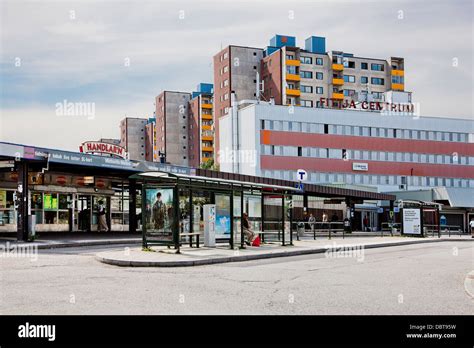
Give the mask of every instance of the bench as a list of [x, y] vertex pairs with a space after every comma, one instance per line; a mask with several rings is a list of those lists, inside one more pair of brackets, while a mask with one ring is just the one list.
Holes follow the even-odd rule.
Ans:
[[261, 238], [261, 242], [264, 243], [265, 241], [265, 235], [267, 234], [274, 235], [278, 235], [278, 240], [282, 239], [281, 238], [282, 231], [276, 231], [272, 230], [274, 231], [258, 231], [258, 234]]
[[182, 237], [189, 237], [189, 241], [191, 249], [193, 246], [193, 237], [196, 236], [196, 244], [198, 249], [199, 247], [199, 240], [201, 233], [199, 232], [195, 232], [191, 233], [180, 233], [179, 236]]

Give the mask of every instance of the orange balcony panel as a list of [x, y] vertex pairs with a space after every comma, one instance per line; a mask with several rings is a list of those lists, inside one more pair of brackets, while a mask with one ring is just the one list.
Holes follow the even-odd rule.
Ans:
[[202, 119], [208, 120], [212, 120], [212, 115], [204, 114], [202, 114]]
[[345, 67], [341, 64], [332, 64], [332, 70], [338, 71], [342, 71], [344, 68]]
[[214, 139], [214, 137], [212, 136], [202, 136], [202, 140], [207, 141], [213, 141]]
[[394, 76], [404, 76], [404, 70], [398, 70], [394, 69], [393, 71], [392, 69], [391, 75]]
[[295, 66], [300, 66], [301, 62], [300, 64], [300, 60], [296, 60], [288, 59], [286, 61], [286, 65]]
[[332, 96], [333, 99], [340, 99], [340, 100], [344, 99], [344, 97], [343, 93], [333, 93]]
[[291, 74], [287, 73], [286, 76], [286, 80], [293, 81], [300, 81], [301, 79], [300, 75], [295, 74]]
[[286, 90], [286, 94], [290, 96], [299, 96], [301, 95], [301, 91], [297, 89], [288, 89], [288, 87]]
[[396, 90], [403, 91], [404, 89], [404, 84], [394, 83], [392, 83], [392, 90]]
[[344, 80], [340, 78], [333, 78], [332, 82], [333, 82], [334, 85], [342, 85], [344, 84]]
[[212, 107], [212, 104], [203, 104], [200, 106], [204, 109], [212, 109], [213, 105]]
[[212, 157], [202, 157], [202, 161], [205, 162], [209, 161], [210, 160], [214, 158]]
[[212, 130], [212, 126], [208, 125], [202, 125], [202, 129], [205, 130]]
[[207, 146], [203, 146], [202, 149], [202, 151], [209, 152], [213, 152], [214, 150], [214, 148], [212, 147]]

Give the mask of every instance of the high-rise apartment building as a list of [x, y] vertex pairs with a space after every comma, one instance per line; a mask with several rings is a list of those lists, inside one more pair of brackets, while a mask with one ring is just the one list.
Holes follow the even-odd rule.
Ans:
[[197, 88], [197, 91], [192, 93], [192, 98], [189, 102], [189, 166], [194, 167], [198, 167], [202, 164], [214, 159], [215, 152], [214, 149], [215, 140], [214, 133], [213, 110], [213, 85], [206, 83], [200, 83]]
[[149, 118], [146, 125], [145, 148], [145, 157], [146, 161], [158, 162], [160, 158], [158, 151], [156, 137], [156, 118]]
[[411, 93], [404, 91], [404, 58], [392, 57], [389, 60], [356, 56], [350, 53], [339, 51], [326, 52], [326, 39], [322, 37], [312, 36], [305, 40], [304, 49], [297, 46], [295, 36], [275, 35], [265, 49], [229, 45], [214, 56], [214, 115], [216, 138], [216, 151], [219, 152], [219, 119], [230, 113], [232, 97], [237, 104], [243, 100], [264, 100], [279, 105], [289, 105], [309, 107], [338, 108], [346, 108], [351, 102], [353, 106], [364, 102], [387, 102], [388, 92], [397, 97], [397, 102], [411, 103]]
[[257, 98], [257, 75], [260, 71], [260, 63], [263, 56], [263, 49], [230, 45], [223, 49], [213, 57], [214, 69], [214, 114], [216, 141], [215, 148], [217, 153], [219, 150], [219, 118], [228, 114], [231, 104], [231, 94], [233, 91], [236, 101], [240, 101], [249, 99], [254, 100]]
[[130, 160], [140, 161], [144, 161], [146, 152], [145, 147], [146, 127], [147, 123], [147, 119], [126, 117], [121, 121], [120, 126], [121, 131], [120, 146], [124, 147], [128, 154]]
[[[272, 98], [278, 105], [291, 105], [309, 107], [344, 107], [345, 103], [353, 100], [357, 102], [364, 101], [385, 101], [386, 91], [404, 91], [404, 58], [391, 57], [389, 61], [382, 59], [355, 56], [351, 53], [336, 51], [326, 52], [326, 45], [325, 38], [312, 36], [305, 40], [305, 49], [297, 47], [295, 37], [289, 36], [276, 35], [265, 50], [265, 56], [262, 60], [261, 73], [264, 87], [263, 98], [269, 102]], [[406, 102], [410, 102], [408, 95]]]
[[191, 93], [170, 91], [165, 91], [156, 97], [156, 109], [155, 113], [156, 119], [156, 139], [158, 151], [165, 156], [166, 162], [177, 165], [188, 166], [189, 160], [188, 152], [189, 134], [188, 128], [189, 124], [189, 113], [188, 111], [191, 98]]

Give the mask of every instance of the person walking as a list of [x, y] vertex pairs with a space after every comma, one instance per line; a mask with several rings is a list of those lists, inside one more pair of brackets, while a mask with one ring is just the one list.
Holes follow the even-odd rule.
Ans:
[[322, 217], [322, 226], [323, 230], [325, 228], [329, 228], [328, 221], [328, 216], [326, 212], [324, 210]]
[[99, 203], [98, 210], [99, 220], [98, 231], [101, 232], [108, 232], [109, 229], [108, 228], [106, 218], [106, 213], [104, 203], [101, 199], [98, 203]]

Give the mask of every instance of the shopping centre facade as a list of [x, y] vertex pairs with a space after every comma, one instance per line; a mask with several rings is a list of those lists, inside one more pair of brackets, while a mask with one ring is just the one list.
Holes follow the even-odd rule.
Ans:
[[[326, 211], [337, 215], [340, 221], [345, 215], [344, 209], [350, 209], [366, 200], [385, 201], [390, 203], [392, 208], [395, 196], [367, 191], [346, 189], [316, 185], [306, 185], [304, 190], [300, 190], [298, 182], [207, 170], [145, 161], [131, 161], [127, 159], [116, 158], [9, 143], [0, 143], [0, 233], [16, 235], [19, 240], [26, 240], [31, 237], [31, 233], [58, 232], [92, 232], [98, 230], [98, 203], [103, 200], [107, 213], [106, 219], [109, 230], [117, 232], [126, 231], [133, 233], [141, 230], [142, 207], [149, 209], [152, 202], [141, 196], [141, 189], [132, 175], [148, 172], [181, 175], [192, 177], [197, 181], [204, 177], [213, 178], [217, 185], [209, 190], [194, 191], [191, 201], [188, 193], [181, 192], [175, 203], [181, 206], [187, 202], [192, 202], [180, 218], [184, 229], [197, 204], [198, 208], [194, 218], [198, 229], [202, 229], [202, 205], [207, 204], [225, 202], [223, 210], [227, 211], [232, 207], [227, 194], [223, 196], [212, 192], [220, 192], [220, 182], [235, 184], [241, 187], [257, 187], [269, 194], [265, 198], [251, 189], [243, 191], [242, 204], [235, 204], [240, 210], [233, 209], [233, 216], [238, 219], [241, 211], [247, 212], [256, 229], [261, 230], [263, 209], [268, 211], [269, 216], [274, 213], [278, 215], [272, 207], [281, 203], [283, 197], [285, 204], [295, 208], [294, 218], [301, 220], [309, 212], [316, 213], [320, 211], [324, 199], [332, 199], [331, 203], [325, 206]], [[272, 190], [279, 188], [279, 196], [272, 197]], [[287, 188], [284, 192], [280, 188]]]

